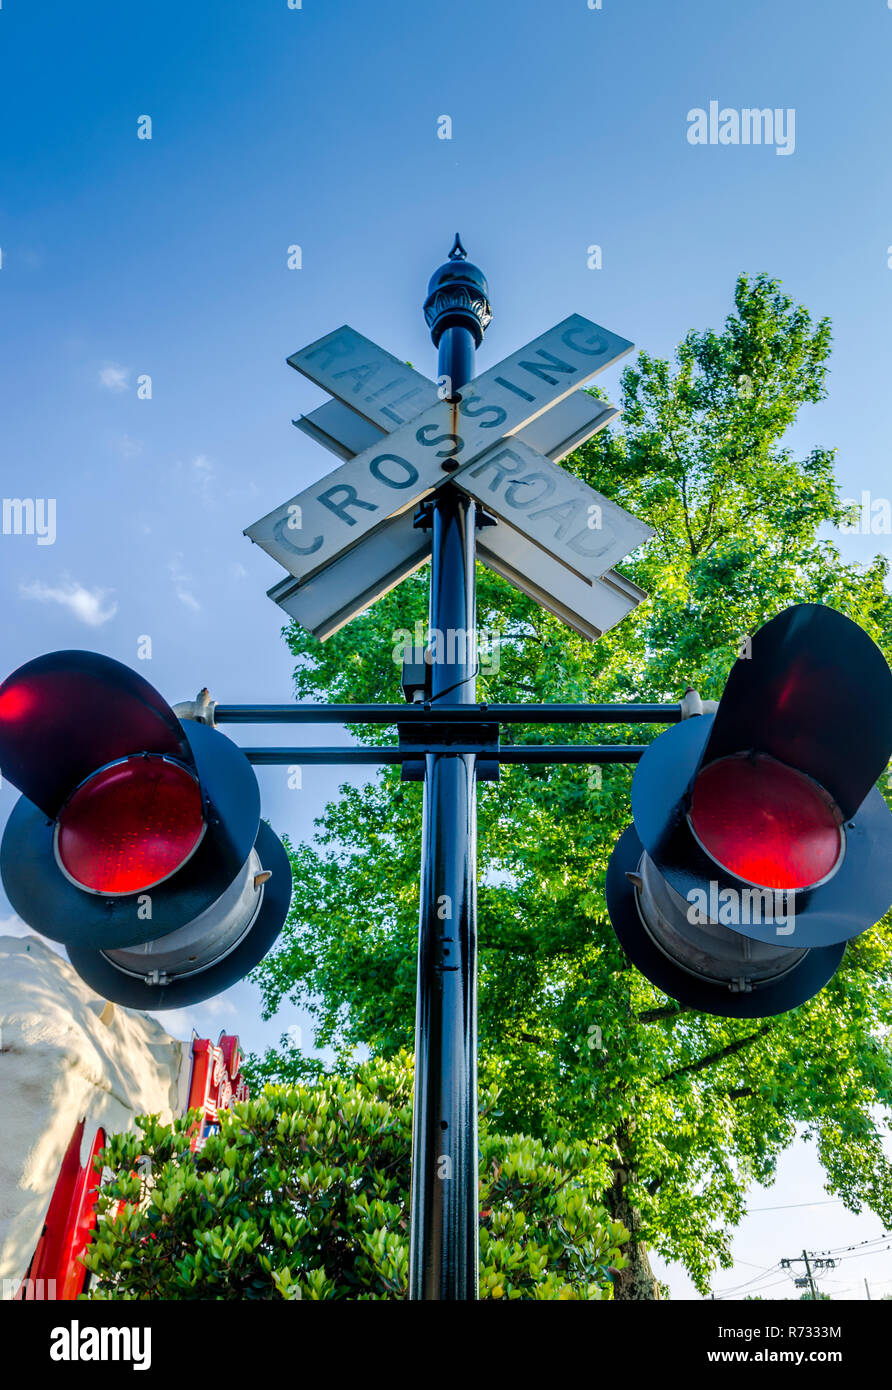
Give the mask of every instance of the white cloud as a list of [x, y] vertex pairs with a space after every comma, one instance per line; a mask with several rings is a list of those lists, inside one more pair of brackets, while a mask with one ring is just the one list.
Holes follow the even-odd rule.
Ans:
[[181, 562], [181, 556], [177, 554], [168, 564], [168, 568], [174, 587], [177, 599], [193, 612], [201, 612], [202, 606], [200, 602], [189, 587], [192, 583], [192, 577], [183, 570]]
[[182, 457], [175, 460], [172, 466], [172, 474], [175, 484], [199, 499], [202, 506], [210, 510], [218, 508], [221, 495], [230, 496], [229, 492], [222, 492], [216, 464], [212, 458], [202, 451], [189, 457]]
[[176, 595], [179, 601], [194, 612], [200, 612], [202, 608], [200, 601], [196, 598], [194, 594], [180, 585], [176, 589]]
[[143, 441], [125, 434], [117, 440], [117, 447], [122, 457], [126, 459], [130, 459], [138, 456], [143, 451], [145, 446]]
[[217, 482], [216, 473], [214, 465], [207, 455], [200, 453], [193, 458], [187, 468], [187, 475], [192, 490], [205, 506], [211, 506], [216, 502]]
[[226, 999], [225, 994], [215, 996], [201, 1002], [199, 1007], [207, 1014], [213, 1017], [218, 1017], [222, 1015], [232, 1016], [232, 1005], [231, 1000]]
[[129, 369], [112, 364], [102, 367], [99, 373], [99, 379], [102, 386], [111, 391], [119, 393], [127, 390], [129, 379]]
[[34, 599], [47, 603], [56, 603], [68, 609], [75, 618], [91, 627], [99, 627], [114, 617], [118, 609], [117, 603], [110, 598], [111, 591], [99, 588], [89, 589], [76, 581], [65, 579], [56, 587], [38, 581], [21, 584], [19, 591], [22, 597]]

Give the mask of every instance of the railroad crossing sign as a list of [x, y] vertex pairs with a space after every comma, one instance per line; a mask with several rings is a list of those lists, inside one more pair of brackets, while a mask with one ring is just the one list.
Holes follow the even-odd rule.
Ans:
[[[606, 403], [577, 390], [526, 426], [519, 434], [520, 438], [557, 462], [595, 432], [618, 416], [619, 411]], [[351, 458], [382, 438], [387, 431], [357, 411], [357, 404], [345, 405], [335, 398], [292, 423], [343, 459]], [[428, 404], [439, 398], [435, 384], [426, 380], [430, 393]], [[368, 343], [371, 352], [380, 352], [373, 343]]]
[[441, 379], [439, 386], [346, 325], [291, 356], [288, 363], [336, 397], [294, 423], [344, 461], [340, 467], [249, 527], [245, 533], [283, 565], [290, 576], [271, 588], [269, 595], [315, 635], [324, 639], [422, 564], [430, 554], [430, 536], [413, 525], [413, 507], [448, 479], [485, 506], [499, 523], [482, 531], [477, 541], [480, 559], [591, 640], [616, 623], [640, 602], [645, 594], [612, 567], [653, 533], [649, 528], [558, 465], [557, 461], [617, 416], [618, 410], [575, 389], [632, 350], [633, 344], [581, 316], [573, 315], [462, 388], [460, 400], [447, 400], [450, 384]]
[[[399, 514], [366, 539], [362, 546], [352, 550], [305, 584], [288, 575], [268, 590], [269, 596], [304, 627], [323, 641], [427, 561], [432, 550], [429, 531], [414, 528], [412, 512]], [[587, 583], [512, 528], [501, 523], [477, 534], [477, 556], [481, 561], [591, 641], [615, 625], [646, 597], [644, 591], [612, 569], [600, 579]]]

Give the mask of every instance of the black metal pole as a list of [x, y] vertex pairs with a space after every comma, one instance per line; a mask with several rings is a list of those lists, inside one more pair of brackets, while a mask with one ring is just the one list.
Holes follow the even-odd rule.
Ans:
[[[436, 752], [425, 757], [421, 890], [420, 899], [410, 1243], [409, 1298], [416, 1300], [476, 1300], [478, 1285], [478, 1183], [476, 994], [477, 972], [476, 911], [476, 755]], [[436, 658], [432, 665], [432, 705], [447, 694], [451, 704], [474, 703], [477, 662], [475, 595], [475, 503], [448, 484], [435, 495], [430, 510], [432, 548], [429, 615], [431, 632], [438, 634]], [[486, 283], [479, 271], [468, 263], [457, 237], [448, 261], [432, 278], [425, 312], [439, 356], [439, 375], [446, 397], [453, 400], [473, 374], [473, 356], [490, 316]]]

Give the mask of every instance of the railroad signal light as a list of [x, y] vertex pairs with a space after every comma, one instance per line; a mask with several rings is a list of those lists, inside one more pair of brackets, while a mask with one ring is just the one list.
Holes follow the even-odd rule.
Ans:
[[822, 605], [796, 605], [756, 632], [745, 656], [735, 663], [715, 713], [688, 718], [660, 735], [641, 758], [632, 785], [633, 823], [618, 840], [607, 873], [607, 902], [612, 924], [628, 956], [653, 983], [681, 1002], [705, 1012], [732, 1017], [772, 1016], [802, 1004], [829, 982], [842, 960], [846, 941], [874, 925], [892, 904], [892, 816], [875, 784], [892, 754], [892, 674], [881, 652], [857, 623]]
[[120, 1004], [145, 1009], [177, 1008], [208, 998], [233, 984], [262, 959], [281, 930], [291, 901], [291, 865], [280, 841], [260, 819], [260, 798], [254, 771], [240, 750], [216, 730], [193, 720], [182, 721], [142, 676], [96, 652], [64, 651], [40, 657], [17, 670], [0, 687], [0, 769], [22, 793], [10, 817], [0, 848], [0, 870], [10, 903], [33, 929], [64, 944], [72, 963], [91, 988]]
[[58, 864], [76, 886], [107, 895], [120, 895], [148, 890], [178, 871], [199, 845], [206, 829], [200, 784], [193, 771], [165, 756], [143, 754], [125, 758], [99, 770], [75, 789], [56, 819], [55, 847]]

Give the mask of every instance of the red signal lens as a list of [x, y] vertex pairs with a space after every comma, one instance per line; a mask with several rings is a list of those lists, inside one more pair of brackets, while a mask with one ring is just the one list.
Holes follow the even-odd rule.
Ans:
[[201, 791], [197, 779], [181, 765], [159, 755], [137, 755], [105, 767], [79, 786], [59, 814], [56, 827], [56, 850], [59, 863], [71, 879], [81, 887], [103, 894], [124, 894], [142, 891], [168, 878], [192, 855], [205, 830]]
[[36, 702], [33, 692], [23, 683], [11, 685], [7, 683], [7, 687], [0, 692], [0, 723], [8, 721], [13, 724], [28, 715], [33, 715]]
[[844, 847], [841, 816], [831, 797], [814, 780], [764, 754], [724, 757], [704, 768], [695, 782], [689, 819], [696, 836], [709, 855], [738, 878], [760, 887], [786, 890], [806, 888], [828, 877], [839, 864]]

